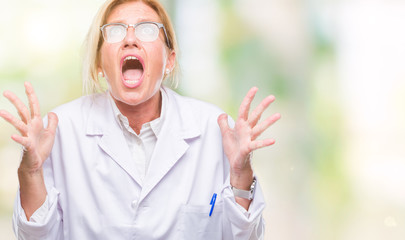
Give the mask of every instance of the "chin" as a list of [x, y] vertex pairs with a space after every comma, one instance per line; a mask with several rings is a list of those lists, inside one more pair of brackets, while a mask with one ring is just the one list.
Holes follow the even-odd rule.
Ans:
[[127, 93], [120, 95], [119, 96], [119, 97], [115, 99], [123, 103], [128, 105], [135, 106], [145, 101], [139, 94], [133, 92], [131, 93]]

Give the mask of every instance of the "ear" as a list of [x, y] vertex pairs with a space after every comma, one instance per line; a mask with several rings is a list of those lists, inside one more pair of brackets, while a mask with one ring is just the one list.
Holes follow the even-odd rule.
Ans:
[[176, 54], [174, 50], [168, 50], [170, 51], [168, 55], [167, 60], [166, 69], [170, 69], [171, 72], [173, 70], [176, 58]]

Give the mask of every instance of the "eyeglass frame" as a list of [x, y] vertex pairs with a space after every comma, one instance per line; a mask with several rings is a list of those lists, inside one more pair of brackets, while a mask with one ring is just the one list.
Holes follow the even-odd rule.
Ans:
[[151, 21], [144, 21], [146, 22], [141, 22], [134, 24], [116, 23], [112, 23], [104, 24], [104, 25], [100, 27], [100, 29], [102, 33], [103, 39], [107, 42], [108, 42], [104, 37], [104, 28], [110, 25], [120, 25], [126, 28], [126, 32], [124, 38], [127, 36], [128, 28], [131, 27], [135, 30], [135, 29], [138, 25], [145, 24], [149, 23], [154, 24], [160, 29], [160, 28], [164, 28], [163, 29], [165, 36], [167, 46], [171, 49], [171, 46], [168, 39], [167, 34], [165, 27], [162, 23], [159, 23]]

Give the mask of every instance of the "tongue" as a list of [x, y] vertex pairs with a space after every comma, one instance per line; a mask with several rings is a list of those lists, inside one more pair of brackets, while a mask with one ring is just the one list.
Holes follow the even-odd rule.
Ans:
[[139, 69], [129, 69], [125, 71], [124, 70], [123, 75], [125, 80], [136, 80], [140, 79], [141, 75], [142, 77], [143, 70]]

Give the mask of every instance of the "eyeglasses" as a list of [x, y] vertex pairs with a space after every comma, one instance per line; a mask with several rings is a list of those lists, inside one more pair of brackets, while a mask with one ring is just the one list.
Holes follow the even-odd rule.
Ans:
[[166, 44], [170, 49], [170, 45], [167, 36], [166, 29], [162, 23], [150, 22], [139, 22], [141, 23], [134, 24], [114, 23], [110, 23], [103, 25], [100, 29], [102, 33], [104, 40], [109, 43], [115, 43], [120, 42], [126, 37], [127, 33], [128, 27], [133, 27], [135, 32], [135, 36], [140, 40], [144, 42], [151, 42], [155, 41], [158, 37], [160, 28], [163, 28], [166, 40]]

